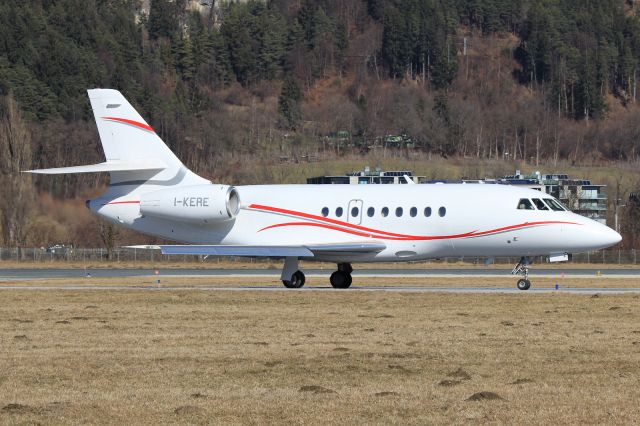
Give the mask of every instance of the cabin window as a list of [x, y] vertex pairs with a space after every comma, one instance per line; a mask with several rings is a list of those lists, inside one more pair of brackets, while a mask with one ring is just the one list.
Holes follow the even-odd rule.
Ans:
[[341, 217], [343, 213], [343, 209], [342, 207], [338, 207], [336, 210], [336, 215], [337, 217]]
[[389, 213], [389, 209], [387, 207], [383, 207], [381, 211], [382, 218], [383, 217], [387, 217]]
[[395, 211], [395, 213], [397, 217], [401, 217], [403, 214], [403, 208], [401, 207], [397, 207]]
[[535, 198], [532, 199], [532, 200], [538, 210], [549, 210], [549, 209], [542, 201], [542, 200]]
[[564, 211], [564, 208], [556, 201], [552, 199], [544, 199], [544, 201], [552, 210], [557, 211]]
[[410, 216], [412, 217], [416, 217], [417, 215], [417, 209], [416, 207], [412, 207], [410, 210]]
[[424, 210], [424, 216], [426, 217], [430, 217], [432, 213], [432, 211], [431, 207], [426, 207]]
[[518, 203], [518, 207], [516, 208], [523, 210], [536, 210], [530, 200], [525, 198], [526, 199], [520, 199]]
[[375, 213], [375, 208], [371, 207], [369, 207], [367, 211], [368, 218], [369, 217], [373, 217]]
[[444, 217], [446, 214], [446, 208], [444, 207], [440, 207], [438, 211], [438, 213], [440, 217]]
[[357, 207], [353, 207], [351, 210], [351, 216], [354, 217], [358, 217], [359, 213], [359, 208]]
[[323, 207], [321, 213], [323, 217], [327, 217], [329, 213], [329, 208], [327, 207]]

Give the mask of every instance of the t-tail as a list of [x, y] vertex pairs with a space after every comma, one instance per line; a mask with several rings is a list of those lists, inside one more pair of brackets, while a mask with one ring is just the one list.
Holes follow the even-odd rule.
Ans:
[[110, 186], [126, 187], [126, 193], [141, 185], [187, 185], [200, 184], [209, 182], [188, 170], [159, 137], [154, 130], [129, 103], [119, 91], [108, 89], [93, 89], [88, 91], [89, 96], [106, 161], [98, 164], [71, 167], [31, 170], [30, 173], [49, 174], [84, 173], [91, 172], [109, 172], [111, 177]]
[[[160, 218], [171, 219], [176, 217], [173, 207], [186, 199], [209, 205], [196, 207], [208, 207], [213, 203], [212, 196], [225, 203], [233, 203], [218, 213], [227, 216], [235, 215], [238, 207], [237, 193], [231, 188], [225, 185], [216, 185], [190, 171], [174, 154], [151, 127], [131, 105], [118, 90], [107, 89], [91, 89], [88, 93], [106, 161], [102, 163], [70, 167], [30, 170], [29, 173], [46, 174], [55, 174], [107, 172], [111, 175], [108, 190], [98, 198], [87, 202], [87, 208], [103, 217], [126, 225], [146, 214]], [[117, 213], [108, 207], [123, 204], [140, 204], [139, 212], [133, 215]], [[188, 210], [193, 216], [198, 217], [198, 208]], [[179, 220], [184, 215], [180, 211]]]

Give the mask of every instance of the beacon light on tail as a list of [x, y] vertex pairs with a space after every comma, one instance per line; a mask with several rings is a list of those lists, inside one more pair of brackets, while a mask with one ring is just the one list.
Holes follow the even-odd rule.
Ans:
[[566, 261], [569, 254], [600, 249], [616, 244], [622, 239], [617, 232], [597, 222], [570, 212], [552, 197], [538, 191], [502, 185], [445, 184], [441, 185], [273, 185], [231, 186], [211, 182], [190, 171], [169, 149], [150, 126], [117, 90], [94, 89], [88, 91], [106, 161], [100, 164], [30, 171], [45, 174], [104, 172], [110, 173], [110, 183], [106, 192], [96, 199], [87, 202], [87, 207], [100, 217], [143, 233], [173, 240], [185, 244], [158, 246], [163, 253], [220, 256], [260, 256], [285, 259], [281, 277], [285, 287], [296, 288], [304, 286], [305, 276], [299, 268], [299, 259], [334, 262], [338, 265], [329, 282], [336, 288], [348, 288], [351, 284], [352, 262], [416, 261], [435, 258], [480, 256], [484, 257], [515, 256], [522, 258], [512, 273], [524, 275], [518, 282], [518, 288], [525, 290], [530, 287], [527, 257], [548, 255], [551, 261]]

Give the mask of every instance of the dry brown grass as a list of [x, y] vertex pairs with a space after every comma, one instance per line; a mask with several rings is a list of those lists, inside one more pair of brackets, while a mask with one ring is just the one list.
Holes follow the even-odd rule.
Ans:
[[414, 424], [487, 423], [535, 424], [632, 423], [640, 419], [640, 320], [638, 296], [546, 294], [415, 294], [337, 291], [317, 292], [207, 292], [195, 290], [155, 291], [39, 291], [5, 290], [0, 293], [0, 423], [160, 423]]

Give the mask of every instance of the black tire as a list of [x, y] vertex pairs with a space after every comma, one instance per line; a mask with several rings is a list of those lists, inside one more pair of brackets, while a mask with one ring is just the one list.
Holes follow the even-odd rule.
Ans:
[[283, 283], [286, 288], [300, 288], [304, 286], [306, 278], [303, 272], [299, 270], [292, 275], [291, 280], [282, 280]]
[[531, 284], [529, 280], [527, 279], [519, 279], [517, 283], [517, 288], [520, 290], [527, 290], [530, 288]]
[[330, 282], [333, 288], [344, 289], [349, 288], [352, 282], [352, 278], [351, 275], [339, 270], [332, 273], [330, 278]]

